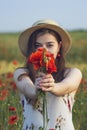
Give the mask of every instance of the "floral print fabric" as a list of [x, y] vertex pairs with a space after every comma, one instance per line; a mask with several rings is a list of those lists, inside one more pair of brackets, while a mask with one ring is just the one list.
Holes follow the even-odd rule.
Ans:
[[[70, 95], [69, 94], [62, 97], [58, 97], [50, 93], [47, 93], [46, 98], [47, 98], [47, 102], [48, 118], [49, 118], [47, 130], [74, 130], [74, 128], [72, 120], [72, 109], [74, 101], [74, 98]], [[21, 101], [23, 108], [23, 114], [24, 118], [23, 129], [21, 130], [44, 130], [42, 129], [43, 125], [43, 121], [42, 108], [41, 101], [42, 101], [40, 98], [40, 104], [37, 109], [34, 109], [33, 104], [32, 104], [28, 101], [31, 101], [23, 95], [21, 97]]]

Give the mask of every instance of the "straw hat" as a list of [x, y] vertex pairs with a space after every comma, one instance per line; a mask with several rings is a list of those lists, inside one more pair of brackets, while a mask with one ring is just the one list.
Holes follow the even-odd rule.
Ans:
[[33, 26], [27, 29], [23, 32], [21, 34], [19, 37], [19, 42], [18, 40], [20, 51], [21, 49], [22, 54], [26, 57], [28, 56], [27, 52], [28, 42], [30, 37], [33, 32], [39, 29], [43, 28], [47, 28], [55, 31], [61, 36], [62, 42], [63, 50], [65, 54], [67, 53], [71, 46], [71, 38], [68, 32], [66, 31], [56, 23], [54, 21], [50, 20], [40, 20], [36, 22], [32, 25]]

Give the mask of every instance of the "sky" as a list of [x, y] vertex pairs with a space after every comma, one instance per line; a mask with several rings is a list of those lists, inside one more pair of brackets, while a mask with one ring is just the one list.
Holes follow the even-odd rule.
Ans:
[[32, 24], [38, 20], [43, 19], [50, 19], [55, 21], [64, 28], [68, 30], [80, 29], [84, 29], [87, 30], [87, 0], [0, 0], [0, 32], [17, 32], [22, 31], [31, 26], [32, 26]]

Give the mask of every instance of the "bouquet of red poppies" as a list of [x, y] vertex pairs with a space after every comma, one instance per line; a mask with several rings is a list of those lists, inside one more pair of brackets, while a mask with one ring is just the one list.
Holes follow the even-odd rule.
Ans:
[[[30, 55], [28, 59], [28, 63], [32, 63], [36, 72], [37, 72], [37, 74], [40, 72], [42, 72], [46, 74], [51, 74], [52, 72], [56, 72], [57, 69], [56, 68], [54, 57], [54, 55], [50, 53], [44, 48], [37, 48], [39, 49], [35, 52], [34, 52]], [[41, 94], [41, 98], [43, 94], [43, 130], [46, 130], [48, 121], [47, 110], [47, 105], [46, 96], [46, 92], [41, 91], [43, 90], [38, 90], [38, 93], [39, 95], [38, 94], [39, 98]]]
[[55, 64], [54, 55], [48, 52], [48, 50], [47, 52], [45, 48], [39, 48], [37, 51], [31, 54], [28, 60], [28, 63], [32, 63], [34, 65], [34, 69], [37, 70], [41, 71], [42, 72], [51, 74], [52, 72], [56, 72], [56, 68]]

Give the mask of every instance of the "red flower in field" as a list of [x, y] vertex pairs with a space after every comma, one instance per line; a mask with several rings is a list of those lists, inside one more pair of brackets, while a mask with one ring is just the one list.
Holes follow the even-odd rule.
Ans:
[[16, 60], [15, 59], [12, 63], [14, 64], [12, 65], [18, 65], [18, 61]]
[[0, 86], [1, 88], [3, 84], [1, 78], [0, 81]]
[[86, 80], [82, 78], [81, 83], [81, 84], [85, 84], [86, 82]]
[[16, 108], [15, 107], [11, 107], [10, 105], [9, 110], [10, 111], [16, 111]]
[[11, 81], [13, 82], [10, 82], [10, 86], [11, 85], [13, 90], [16, 90], [17, 88], [15, 82]]
[[87, 86], [85, 86], [84, 85], [83, 90], [86, 90], [87, 92]]
[[8, 72], [7, 74], [7, 78], [13, 78], [13, 73], [12, 72]]
[[28, 63], [32, 63], [34, 65], [34, 69], [36, 70], [40, 70], [38, 69], [43, 68], [41, 69], [46, 71], [45, 72], [49, 73], [56, 72], [56, 69], [55, 62], [53, 54], [52, 54], [47, 51], [45, 51], [47, 50], [43, 48], [39, 48], [36, 52], [32, 53], [28, 59]]
[[10, 125], [14, 125], [16, 122], [17, 124], [18, 118], [16, 115], [12, 115], [14, 116], [10, 116], [8, 122]]
[[7, 90], [2, 90], [0, 93], [0, 100], [5, 100], [7, 97], [9, 93], [9, 91]]

